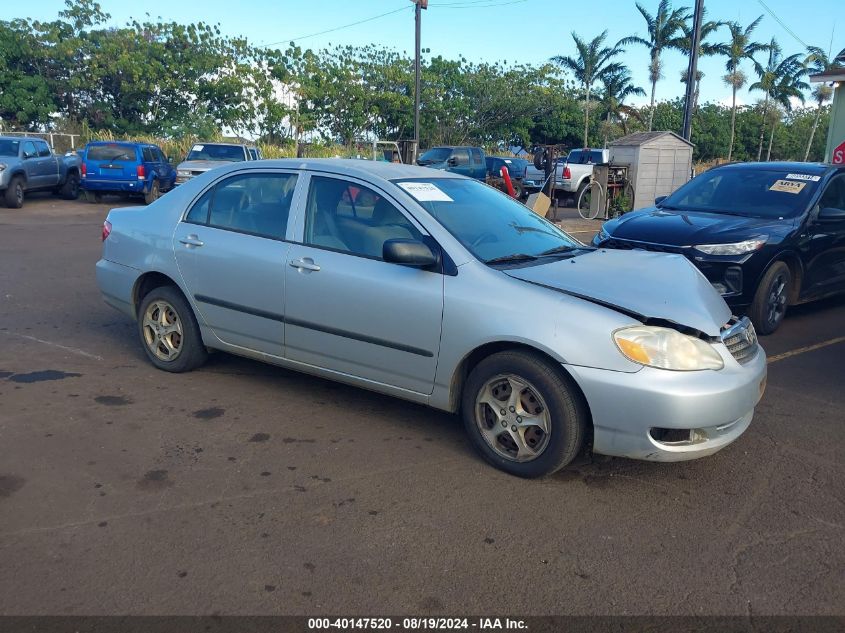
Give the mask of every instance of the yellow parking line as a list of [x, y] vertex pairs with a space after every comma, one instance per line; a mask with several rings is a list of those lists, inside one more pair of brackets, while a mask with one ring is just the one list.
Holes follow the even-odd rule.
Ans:
[[793, 356], [812, 351], [832, 345], [845, 342], [845, 336], [842, 336], [815, 344], [799, 348], [786, 352], [768, 357], [767, 362], [770, 364]]

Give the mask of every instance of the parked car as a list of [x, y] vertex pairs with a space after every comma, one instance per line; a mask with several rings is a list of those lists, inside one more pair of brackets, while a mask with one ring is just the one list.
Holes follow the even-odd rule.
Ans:
[[141, 214], [129, 209], [110, 211], [103, 227], [103, 254], [95, 270], [104, 301], [136, 320], [139, 338], [150, 363], [165, 371], [184, 372], [202, 365], [211, 347], [462, 414], [465, 427], [476, 448], [492, 464], [518, 476], [541, 476], [561, 469], [589, 445], [594, 452], [655, 461], [687, 460], [714, 453], [739, 437], [749, 425], [766, 379], [766, 359], [748, 319], [734, 320], [724, 300], [684, 257], [636, 251], [625, 252], [587, 247], [512, 198], [473, 179], [414, 166], [368, 161], [296, 158], [226, 166], [191, 180]]
[[176, 172], [171, 163], [158, 146], [146, 143], [130, 142], [98, 141], [86, 144], [82, 166], [82, 187], [91, 201], [99, 201], [103, 194], [115, 194], [127, 196], [142, 196], [148, 205], [175, 186]]
[[681, 254], [698, 267], [736, 313], [747, 312], [759, 333], [773, 333], [782, 322], [788, 306], [810, 301], [845, 291], [845, 168], [820, 164], [786, 162], [733, 164], [716, 167], [698, 176], [667, 197], [658, 198], [654, 207], [627, 214], [605, 224], [592, 243], [607, 248], [640, 249]]
[[0, 136], [0, 195], [8, 208], [19, 208], [23, 206], [26, 193], [36, 191], [51, 191], [65, 199], [72, 200], [78, 197], [80, 177], [80, 159], [74, 155], [61, 156], [54, 154], [47, 142], [37, 137]]
[[442, 146], [432, 148], [423, 153], [417, 160], [418, 165], [462, 175], [480, 180], [485, 180], [487, 173], [486, 157], [483, 149], [479, 147], [455, 146]]
[[593, 165], [598, 164], [604, 164], [609, 162], [609, 150], [585, 148], [571, 150], [562, 166], [562, 170], [559, 174], [560, 190], [572, 195], [576, 201], [582, 190], [588, 186], [593, 172]]
[[176, 184], [180, 185], [194, 177], [203, 174], [212, 169], [234, 162], [257, 160], [261, 158], [259, 150], [255, 147], [243, 144], [223, 143], [209, 143], [204, 142], [194, 144], [183, 162], [178, 165]]
[[514, 190], [514, 196], [518, 199], [522, 199], [527, 195], [525, 186], [523, 184], [528, 165], [528, 161], [524, 159], [509, 157], [486, 156], [487, 178], [500, 178], [501, 171], [502, 167], [506, 167], [510, 176]]

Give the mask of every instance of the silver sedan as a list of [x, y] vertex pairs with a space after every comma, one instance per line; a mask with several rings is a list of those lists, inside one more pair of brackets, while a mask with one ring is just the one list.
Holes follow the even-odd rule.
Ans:
[[111, 210], [103, 228], [103, 254], [95, 269], [104, 301], [136, 320], [140, 340], [151, 363], [164, 371], [183, 372], [199, 367], [213, 348], [460, 413], [472, 443], [490, 463], [517, 476], [535, 477], [555, 472], [584, 451], [658, 461], [686, 460], [712, 454], [738, 438], [749, 425], [766, 383], [766, 358], [747, 319], [737, 319], [704, 277], [683, 256], [589, 248], [514, 200], [475, 180], [415, 166], [347, 160], [279, 160], [233, 164], [197, 177], [148, 207]]

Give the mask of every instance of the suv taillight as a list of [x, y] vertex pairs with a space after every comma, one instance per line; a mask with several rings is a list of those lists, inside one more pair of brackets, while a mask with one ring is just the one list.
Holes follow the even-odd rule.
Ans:
[[81, 172], [81, 178], [86, 178], [87, 172], [87, 166], [84, 160], [81, 164], [80, 168]]
[[112, 228], [112, 224], [107, 220], [103, 222], [102, 233], [102, 241], [105, 241], [109, 236], [111, 232]]
[[571, 177], [571, 172], [569, 167], [565, 165], [563, 172], [563, 178], [567, 180], [572, 178]]
[[143, 180], [146, 178], [146, 174], [145, 165], [141, 164], [137, 166], [137, 177], [139, 180]]

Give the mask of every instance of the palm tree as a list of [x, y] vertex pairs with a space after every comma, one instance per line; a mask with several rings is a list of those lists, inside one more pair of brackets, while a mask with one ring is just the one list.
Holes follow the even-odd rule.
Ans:
[[[796, 98], [803, 104], [805, 100], [804, 91], [809, 90], [810, 86], [802, 79], [807, 69], [798, 61], [795, 68], [791, 67], [782, 75], [778, 79], [771, 88], [770, 96], [774, 103], [788, 113], [792, 111], [792, 99]], [[770, 161], [773, 140], [775, 129], [781, 117], [779, 115], [773, 118], [767, 152], [766, 161]], [[792, 56], [797, 59], [798, 55]]]
[[621, 123], [624, 133], [627, 134], [627, 117], [631, 116], [641, 121], [641, 117], [637, 109], [624, 104], [625, 99], [631, 96], [645, 96], [645, 91], [641, 88], [632, 84], [630, 71], [624, 65], [613, 72], [604, 73], [601, 79], [603, 90], [602, 100], [607, 110], [604, 144], [607, 148], [608, 130], [613, 118]]
[[[720, 21], [712, 21], [707, 21], [702, 24], [699, 42], [699, 58], [715, 55], [719, 53], [719, 45], [715, 43], [707, 42], [707, 39], [713, 35], [719, 29], [727, 23]], [[687, 55], [691, 54], [694, 40], [693, 24], [685, 21], [681, 28], [683, 33], [681, 48]], [[697, 110], [700, 93], [700, 84], [704, 74], [699, 69], [696, 74], [694, 91], [693, 92], [693, 113]], [[681, 74], [681, 82], [685, 84], [687, 81], [688, 69], [684, 69]], [[704, 9], [702, 16], [703, 21], [706, 17], [706, 9]]]
[[651, 60], [649, 67], [649, 78], [651, 82], [651, 95], [648, 128], [651, 132], [653, 121], [656, 85], [663, 76], [661, 54], [667, 48], [681, 49], [684, 40], [683, 35], [683, 28], [690, 16], [688, 8], [672, 9], [671, 0], [660, 0], [656, 14], [652, 16], [638, 1], [635, 5], [647, 23], [648, 37], [631, 36], [619, 41], [621, 45], [638, 44], [645, 46], [649, 49]]
[[753, 41], [750, 36], [762, 20], [762, 15], [744, 28], [736, 21], [726, 23], [730, 32], [730, 39], [726, 42], [719, 44], [717, 49], [719, 53], [727, 57], [726, 69], [727, 73], [724, 77], [724, 82], [732, 88], [732, 102], [731, 131], [728, 155], [727, 160], [731, 160], [735, 134], [736, 112], [736, 92], [745, 85], [747, 78], [740, 66], [742, 61], [748, 59], [753, 60], [755, 54], [767, 50], [768, 45]]
[[590, 92], [593, 84], [605, 74], [617, 71], [623, 66], [619, 63], [612, 61], [614, 57], [623, 52], [620, 43], [610, 46], [603, 46], [608, 31], [606, 30], [589, 42], [582, 40], [573, 30], [572, 36], [576, 46], [577, 53], [576, 57], [568, 56], [554, 56], [551, 61], [571, 71], [577, 80], [581, 83], [585, 93], [584, 147], [589, 147], [588, 141]]
[[[758, 146], [757, 160], [761, 160], [764, 135], [768, 112], [769, 101], [773, 96], [772, 92], [786, 77], [801, 76], [805, 71], [798, 54], [786, 58], [782, 58], [782, 50], [774, 37], [768, 47], [769, 53], [767, 63], [765, 67], [755, 63], [755, 70], [760, 80], [750, 86], [750, 90], [759, 90], [764, 91], [765, 97], [762, 108], [762, 120]], [[772, 120], [777, 122], [779, 116]]]
[[[811, 46], [807, 48], [808, 54], [805, 63], [812, 74], [819, 74], [841, 67], [835, 58], [832, 62], [826, 53], [820, 48]], [[813, 88], [812, 94], [817, 106], [817, 110], [810, 136], [808, 140], [803, 161], [807, 161], [820, 118], [821, 110], [825, 103], [831, 98], [833, 91], [832, 87], [825, 83], [821, 83]]]

